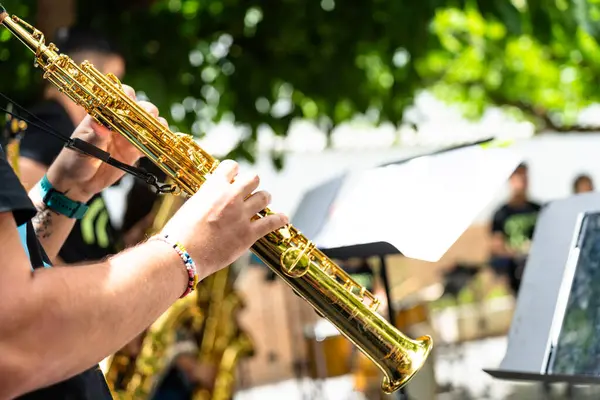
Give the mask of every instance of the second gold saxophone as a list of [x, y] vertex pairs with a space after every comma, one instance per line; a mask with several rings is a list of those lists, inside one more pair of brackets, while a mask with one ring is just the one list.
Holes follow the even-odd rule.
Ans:
[[[376, 312], [379, 302], [375, 296], [359, 285], [293, 226], [289, 225], [258, 240], [251, 249], [259, 258], [320, 314], [336, 326], [338, 330], [380, 368], [384, 375], [382, 386], [384, 392], [391, 393], [403, 387], [424, 364], [432, 348], [432, 340], [428, 335], [413, 341], [401, 333]], [[217, 160], [204, 151], [189, 135], [173, 133], [126, 95], [116, 77], [102, 74], [88, 62], [78, 65], [66, 55], [61, 55], [54, 44], [46, 45], [43, 33], [15, 16], [9, 16], [0, 5], [0, 22], [35, 54], [36, 65], [44, 70], [44, 78], [82, 107], [98, 122], [124, 136], [172, 179], [177, 193], [190, 196], [197, 191], [218, 164]], [[255, 217], [261, 218], [272, 212], [266, 208]]]

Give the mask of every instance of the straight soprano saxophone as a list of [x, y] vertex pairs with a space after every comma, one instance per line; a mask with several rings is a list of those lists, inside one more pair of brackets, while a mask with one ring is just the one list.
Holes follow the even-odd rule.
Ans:
[[[432, 347], [432, 337], [425, 336], [415, 340], [410, 339], [396, 329], [376, 312], [379, 302], [373, 295], [353, 280], [291, 224], [258, 240], [251, 249], [259, 258], [320, 314], [336, 326], [338, 330], [380, 368], [384, 375], [382, 390], [387, 393], [391, 393], [403, 387], [423, 365]], [[193, 195], [218, 165], [218, 161], [208, 154], [194, 142], [191, 136], [172, 132], [125, 94], [118, 79], [111, 75], [103, 75], [87, 61], [78, 65], [66, 55], [61, 55], [54, 44], [46, 45], [43, 33], [15, 16], [10, 16], [0, 6], [0, 22], [35, 54], [36, 65], [43, 69], [45, 78], [87, 111], [96, 121], [124, 136], [172, 179], [178, 194]], [[257, 214], [255, 218], [262, 218], [272, 212], [266, 209]]]

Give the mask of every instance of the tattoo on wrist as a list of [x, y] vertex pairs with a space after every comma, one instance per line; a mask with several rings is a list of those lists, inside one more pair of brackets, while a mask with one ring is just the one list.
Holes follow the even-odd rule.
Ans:
[[37, 237], [40, 239], [47, 239], [52, 235], [53, 231], [53, 218], [56, 213], [49, 208], [44, 204], [36, 204], [36, 208], [38, 212], [32, 220], [32, 224]]

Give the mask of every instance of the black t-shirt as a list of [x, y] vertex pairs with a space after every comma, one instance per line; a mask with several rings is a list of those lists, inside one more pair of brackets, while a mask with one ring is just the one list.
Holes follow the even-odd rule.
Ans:
[[[539, 204], [529, 201], [521, 206], [517, 207], [507, 204], [504, 205], [497, 210], [493, 217], [492, 228], [492, 233], [501, 233], [505, 238], [508, 247], [514, 249], [521, 250], [525, 255], [528, 251], [526, 248], [530, 243], [533, 237], [536, 221], [541, 208]], [[524, 260], [504, 259], [512, 263], [522, 262]], [[492, 257], [492, 261], [497, 260], [497, 257]]]
[[[70, 235], [59, 253], [60, 258], [67, 263], [75, 263], [90, 260], [98, 260], [118, 252], [121, 248], [121, 234], [111, 223], [106, 205], [101, 195], [98, 194], [92, 198], [88, 204], [90, 208], [82, 220], [77, 221]], [[30, 125], [25, 132], [20, 145], [20, 155], [38, 162], [49, 167], [62, 149], [64, 144], [61, 140]], [[47, 101], [32, 109], [32, 113], [65, 136], [70, 137], [75, 128], [65, 109], [57, 101]]]
[[[36, 211], [25, 190], [10, 166], [6, 160], [4, 152], [0, 146], [0, 197], [0, 212], [12, 212], [17, 225], [22, 244], [29, 257], [32, 269], [50, 267], [50, 262], [36, 237], [30, 220], [35, 215]], [[47, 388], [36, 391], [17, 398], [23, 400], [46, 400], [50, 399], [73, 400], [104, 400], [112, 398], [101, 371], [96, 366], [70, 379]]]
[[538, 215], [541, 209], [541, 205], [529, 201], [521, 206], [517, 207], [507, 204], [498, 209], [494, 215], [492, 223], [492, 233], [501, 233], [504, 237], [508, 247], [519, 251], [520, 255], [516, 257], [509, 257], [492, 255], [490, 262], [491, 267], [497, 273], [506, 275], [509, 279], [509, 285], [516, 295], [520, 289], [521, 277], [524, 270], [531, 240], [532, 240]]

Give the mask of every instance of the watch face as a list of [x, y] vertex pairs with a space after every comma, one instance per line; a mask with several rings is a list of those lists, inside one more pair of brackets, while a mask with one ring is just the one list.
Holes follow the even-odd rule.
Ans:
[[590, 213], [584, 217], [576, 247], [579, 253], [576, 260], [574, 274], [559, 333], [551, 357], [548, 367], [548, 374], [571, 375], [600, 376], [600, 213]]

